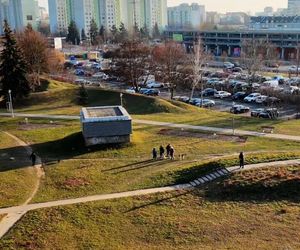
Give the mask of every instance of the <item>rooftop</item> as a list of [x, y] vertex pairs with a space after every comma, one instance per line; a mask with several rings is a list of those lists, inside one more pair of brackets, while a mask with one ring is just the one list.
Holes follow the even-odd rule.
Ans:
[[94, 107], [82, 108], [81, 114], [81, 118], [82, 122], [101, 122], [114, 121], [131, 120], [131, 118], [127, 111], [122, 107], [120, 106], [103, 106], [101, 107]]

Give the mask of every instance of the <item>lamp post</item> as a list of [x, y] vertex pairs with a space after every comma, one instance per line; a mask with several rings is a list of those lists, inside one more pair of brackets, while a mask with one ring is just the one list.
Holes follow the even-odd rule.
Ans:
[[14, 118], [13, 101], [12, 103], [12, 101], [11, 90], [8, 90], [9, 98], [9, 107], [11, 112], [11, 116]]
[[120, 99], [121, 105], [123, 108], [123, 93], [120, 93]]

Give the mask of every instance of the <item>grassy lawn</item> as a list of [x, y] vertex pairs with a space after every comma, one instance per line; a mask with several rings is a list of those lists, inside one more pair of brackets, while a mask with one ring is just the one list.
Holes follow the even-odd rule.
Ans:
[[[15, 141], [4, 133], [0, 132], [0, 207], [4, 207], [22, 204], [30, 195], [34, 187], [35, 183], [36, 175], [34, 169], [31, 168], [27, 153], [23, 148], [18, 146]], [[10, 159], [12, 157], [15, 159]]]
[[[163, 186], [186, 182], [198, 177], [206, 171], [212, 171], [217, 165], [232, 166], [237, 165], [237, 155], [220, 163], [212, 160], [221, 156], [235, 154], [243, 150], [249, 163], [289, 159], [300, 157], [299, 143], [295, 142], [275, 140], [265, 140], [261, 138], [248, 137], [246, 141], [240, 141], [238, 137], [226, 136], [214, 137], [210, 135], [192, 131], [168, 130], [146, 125], [135, 125], [131, 143], [123, 146], [113, 146], [86, 148], [84, 146], [79, 124], [71, 121], [66, 121], [50, 124], [48, 120], [31, 119], [28, 125], [20, 124], [21, 119], [9, 120], [1, 118], [0, 125], [25, 141], [29, 142], [46, 163], [45, 169], [46, 175], [33, 202], [37, 202], [104, 193], [108, 193]], [[166, 160], [162, 161], [151, 161], [151, 151], [153, 147], [166, 146], [169, 142], [176, 148], [176, 155], [185, 154], [186, 158], [180, 161], [177, 156], [175, 161]], [[257, 157], [255, 153], [260, 153]]]
[[[161, 99], [138, 95], [124, 94], [123, 99], [124, 106], [133, 117], [137, 119], [141, 119], [198, 125], [219, 127], [232, 128], [232, 117], [235, 117], [235, 127], [239, 129], [261, 131], [261, 126], [275, 126], [275, 133], [280, 133], [292, 135], [300, 135], [300, 120], [285, 121], [279, 120], [258, 119], [247, 117], [232, 115], [228, 113], [220, 112], [197, 108], [180, 102], [171, 102]], [[78, 87], [70, 84], [62, 83], [55, 81], [51, 81], [49, 85], [48, 91], [32, 94], [21, 107], [17, 107], [15, 111], [19, 112], [70, 115], [78, 115], [80, 111], [81, 106], [77, 104]], [[88, 88], [89, 100], [88, 106], [109, 105], [120, 105], [120, 93], [96, 88]]]
[[[286, 168], [272, 168], [257, 172], [253, 171], [234, 175], [230, 178], [189, 193], [173, 193], [84, 204], [34, 211], [28, 213], [23, 218], [4, 238], [0, 244], [0, 248], [5, 249], [300, 249], [299, 219], [300, 207], [295, 197], [299, 197], [299, 179], [300, 167], [292, 167]], [[293, 193], [280, 192], [285, 185], [285, 190], [294, 190]]]

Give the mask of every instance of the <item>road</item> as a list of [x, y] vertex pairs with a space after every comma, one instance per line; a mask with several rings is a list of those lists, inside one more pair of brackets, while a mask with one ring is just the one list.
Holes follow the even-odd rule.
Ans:
[[[300, 142], [300, 136], [287, 135], [283, 134], [269, 134], [260, 132], [252, 131], [241, 130], [237, 129], [233, 131], [233, 129], [203, 126], [199, 126], [186, 124], [181, 124], [165, 122], [152, 121], [148, 120], [139, 120], [135, 119], [132, 121], [139, 124], [143, 124], [163, 127], [167, 127], [183, 129], [188, 129], [216, 133], [230, 135], [234, 134], [240, 136], [250, 136], [268, 138], [283, 140], [287, 140]], [[32, 114], [16, 113], [15, 115], [16, 117], [33, 118], [38, 118], [58, 120], [79, 120], [80, 118], [79, 116], [57, 115], [36, 114]], [[0, 116], [8, 117], [12, 115], [9, 113], [0, 113]]]

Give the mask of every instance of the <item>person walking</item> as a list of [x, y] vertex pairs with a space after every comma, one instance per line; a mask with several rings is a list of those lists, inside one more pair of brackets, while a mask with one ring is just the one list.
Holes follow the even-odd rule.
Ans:
[[164, 155], [165, 151], [164, 147], [161, 145], [159, 150], [160, 154], [160, 159], [164, 159]]
[[30, 158], [32, 162], [32, 166], [35, 166], [36, 162], [37, 155], [36, 157], [36, 155], [33, 151], [32, 154], [31, 153]]
[[174, 160], [176, 158], [174, 156], [175, 152], [174, 148], [171, 146], [170, 150], [170, 154], [171, 160]]
[[166, 147], [167, 158], [171, 157], [170, 156], [170, 152], [171, 146], [169, 143]]
[[153, 148], [152, 152], [153, 160], [157, 160], [157, 152], [156, 148]]
[[239, 156], [240, 168], [241, 169], [245, 168], [244, 167], [244, 154], [242, 151]]

